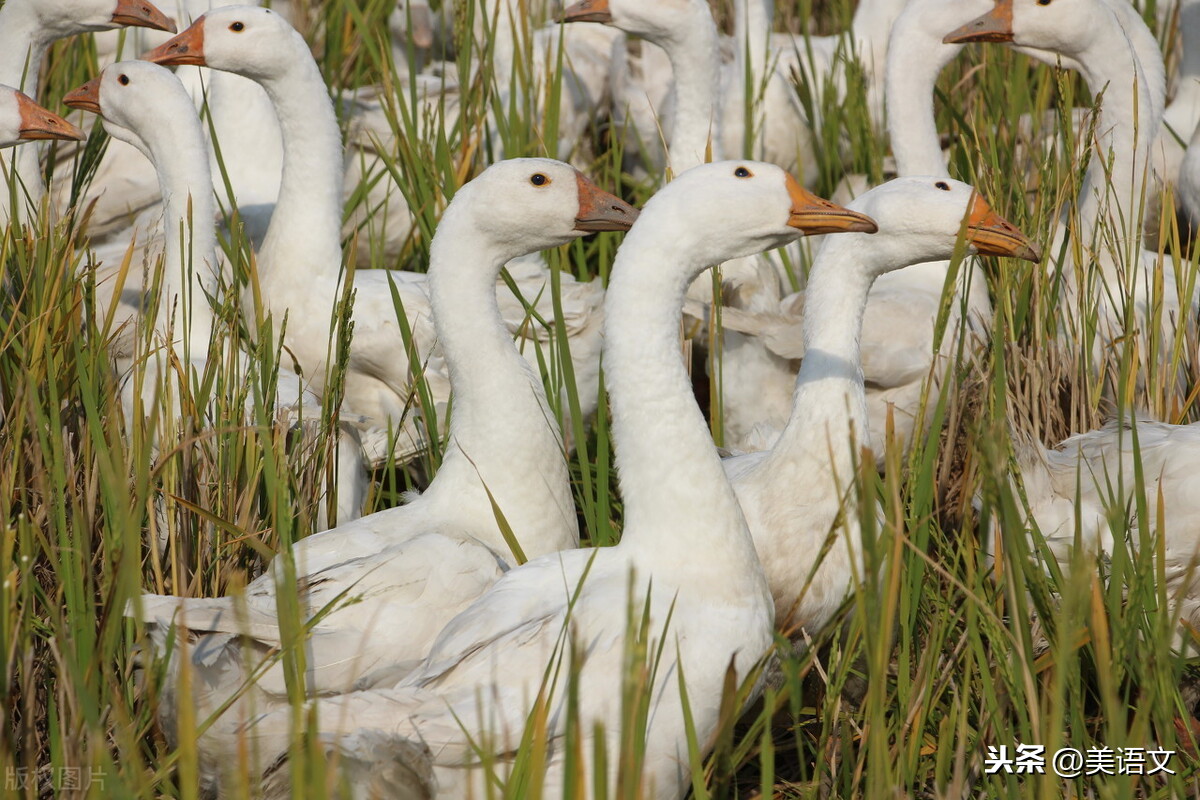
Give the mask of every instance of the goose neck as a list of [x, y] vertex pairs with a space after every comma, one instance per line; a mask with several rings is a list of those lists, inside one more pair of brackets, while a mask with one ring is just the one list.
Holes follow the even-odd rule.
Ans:
[[[0, 9], [0, 83], [17, 88], [36, 99], [42, 62], [46, 50], [56, 37], [49, 32], [38, 18], [32, 4], [18, 0], [8, 0]], [[27, 194], [32, 208], [39, 205], [45, 191], [39, 163], [39, 148], [33, 143], [0, 151], [0, 231], [13, 219], [24, 220], [24, 216], [17, 217], [10, 205], [9, 179], [17, 182], [17, 197]], [[20, 208], [27, 210], [24, 203], [17, 203]]]
[[[527, 557], [578, 545], [578, 531], [559, 423], [549, 408], [541, 380], [518, 352], [498, 308], [496, 279], [505, 262], [523, 253], [487, 243], [478, 235], [473, 217], [460, 206], [451, 205], [443, 216], [431, 248], [429, 286], [436, 334], [448, 368], [453, 400], [448, 444], [440, 471], [426, 495], [443, 499], [455, 507], [462, 506], [461, 487], [484, 483], [519, 539]], [[508, 552], [500, 533], [489, 526], [480, 536], [493, 535], [488, 543], [500, 552]], [[529, 465], [515, 471], [512, 465]]]
[[922, 17], [923, 8], [915, 4], [897, 20], [891, 37], [886, 63], [886, 112], [889, 134], [899, 176], [924, 175], [948, 177], [935, 118], [933, 96], [935, 85], [941, 70], [958, 55], [963, 46], [943, 44], [940, 37], [930, 32]]
[[719, 160], [720, 123], [717, 106], [720, 89], [719, 45], [715, 23], [706, 7], [704, 13], [691, 14], [670, 36], [656, 42], [666, 52], [673, 71], [676, 97], [671, 129], [669, 161], [672, 172], [677, 175], [706, 161], [706, 153], [711, 147], [714, 160]]
[[767, 460], [766, 475], [774, 471], [772, 466], [815, 457], [831, 462], [827, 472], [846, 479], [853, 467], [855, 451], [850, 442], [867, 443], [867, 413], [860, 344], [865, 307], [873, 280], [871, 266], [886, 258], [864, 234], [841, 234], [827, 239], [818, 255], [806, 290], [804, 325], [805, 355], [796, 382], [790, 419]]
[[0, 7], [0, 83], [15, 87], [31, 97], [36, 97], [42, 62], [46, 50], [55, 38], [39, 20], [32, 4], [18, 0], [11, 0]]
[[[213, 316], [206, 294], [215, 294], [219, 287], [219, 263], [216, 256], [215, 209], [211, 188], [212, 184], [203, 132], [189, 100], [184, 96], [185, 107], [179, 113], [165, 114], [160, 122], [143, 128], [142, 134], [157, 173], [164, 202], [164, 247], [165, 267], [163, 281], [164, 297], [159, 309], [160, 330], [164, 328], [176, 305], [185, 309], [183, 329], [189, 357], [207, 352], [213, 324]], [[178, 331], [181, 327], [177, 318], [173, 327]]]
[[1107, 216], [1115, 223], [1114, 231], [1124, 231], [1123, 237], [1132, 239], [1140, 235], [1140, 209], [1146, 185], [1149, 155], [1161, 121], [1161, 96], [1165, 94], [1165, 81], [1160, 58], [1157, 65], [1143, 63], [1116, 16], [1101, 4], [1102, 12], [1111, 16], [1111, 24], [1096, 25], [1094, 38], [1076, 57], [1093, 96], [1104, 95], [1096, 129], [1095, 148], [1084, 180], [1079, 203], [1084, 230], [1091, 231]]
[[344, 171], [341, 136], [331, 99], [315, 63], [305, 49], [304, 53], [285, 74], [260, 81], [276, 110], [283, 144], [283, 171], [277, 204], [259, 255], [260, 268], [265, 281], [283, 279], [281, 265], [297, 262], [304, 264], [310, 277], [336, 277], [341, 265], [341, 232]]
[[[686, 250], [686, 236], [671, 235], [670, 224], [654, 226], [644, 210], [642, 219], [627, 236], [615, 261], [606, 300], [604, 359], [618, 469], [625, 508], [626, 542], [665, 565], [680, 566], [699, 555], [737, 565], [756, 565], [756, 556], [741, 513], [704, 420], [694, 400], [680, 350], [681, 308], [686, 287], [712, 260]], [[694, 269], [663, 268], [667, 265], [690, 264]]]

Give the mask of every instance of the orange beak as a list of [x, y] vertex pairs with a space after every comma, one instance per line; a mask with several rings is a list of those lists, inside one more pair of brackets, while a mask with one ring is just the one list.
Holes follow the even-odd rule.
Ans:
[[167, 16], [147, 0], [118, 0], [117, 7], [112, 16], [112, 22], [124, 26], [135, 26], [155, 29], [175, 33], [177, 29], [174, 21]]
[[560, 22], [585, 22], [612, 23], [612, 16], [609, 6], [609, 0], [580, 0], [565, 9], [560, 17]]
[[949, 44], [959, 44], [971, 42], [1006, 43], [1013, 41], [1013, 0], [997, 0], [996, 4], [990, 11], [957, 29], [944, 37], [943, 42]]
[[100, 103], [100, 90], [101, 76], [98, 76], [68, 93], [62, 101], [69, 107], [84, 110], [97, 114], [102, 114]]
[[83, 140], [87, 137], [82, 131], [59, 116], [40, 106], [23, 93], [17, 92], [16, 96], [20, 118], [19, 139], [26, 140], [66, 139]]
[[195, 20], [189, 28], [166, 42], [142, 55], [141, 59], [165, 66], [178, 65], [206, 66], [203, 49], [205, 16], [201, 16]]
[[787, 191], [792, 201], [788, 222], [788, 226], [801, 230], [806, 235], [846, 232], [874, 233], [879, 229], [874, 220], [863, 214], [850, 210], [818, 197], [803, 187], [792, 175], [788, 174], [786, 178]]
[[967, 221], [966, 237], [980, 254], [1012, 257], [1030, 261], [1036, 263], [1040, 262], [1040, 253], [1037, 247], [1018, 229], [991, 209], [987, 202], [979, 195], [975, 195]]
[[577, 181], [579, 209], [575, 222], [575, 230], [585, 232], [608, 231], [628, 231], [639, 215], [638, 210], [616, 197], [602, 190], [577, 170], [576, 175]]

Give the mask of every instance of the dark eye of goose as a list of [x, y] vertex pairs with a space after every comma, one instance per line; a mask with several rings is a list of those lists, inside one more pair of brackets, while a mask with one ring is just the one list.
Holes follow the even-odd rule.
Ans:
[[546, 185], [550, 183], [550, 179], [545, 175], [541, 173], [536, 173], [531, 176], [530, 181], [533, 185], [538, 187]]
[[950, 191], [950, 187], [945, 181], [939, 181], [935, 183], [935, 187], [941, 190], [946, 191]]
[[1038, 4], [1042, 6], [1047, 6], [1051, 4], [1052, 0], [1037, 0]]
[[236, 21], [230, 25], [229, 29], [234, 32], [242, 32], [245, 27], [243, 22], [240, 21]]
[[734, 170], [734, 175], [739, 178], [746, 178], [753, 177], [753, 173], [749, 169], [744, 166], [739, 166]]
[[130, 81], [129, 77], [125, 74], [120, 74], [118, 77], [118, 82], [122, 85], [128, 85]]

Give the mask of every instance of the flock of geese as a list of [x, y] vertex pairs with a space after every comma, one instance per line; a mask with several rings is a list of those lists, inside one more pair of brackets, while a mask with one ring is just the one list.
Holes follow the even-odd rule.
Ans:
[[[1128, 0], [861, 0], [845, 36], [801, 37], [772, 32], [772, 2], [736, 0], [733, 40], [722, 40], [706, 0], [581, 0], [531, 36], [535, 85], [564, 65], [559, 152], [582, 159], [591, 122], [611, 115], [633, 170], [665, 178], [640, 212], [560, 160], [499, 159], [456, 192], [436, 228], [426, 274], [373, 268], [343, 274], [343, 206], [354, 184], [374, 175], [367, 214], [347, 217], [371, 246], [394, 256], [414, 227], [404, 194], [379, 164], [389, 136], [370, 91], [354, 99], [349, 143], [309, 47], [280, 9], [186, 2], [172, 12], [192, 24], [170, 39], [176, 24], [146, 0], [5, 0], [0, 26], [0, 147], [41, 139], [84, 140], [81, 130], [33, 102], [45, 49], [58, 38], [130, 25], [147, 29], [142, 60], [121, 62], [100, 39], [101, 73], [62, 102], [99, 115], [113, 141], [83, 199], [99, 295], [118, 320], [146, 319], [152, 341], [114, 337], [113, 362], [132, 373], [122, 397], [131, 418], [160, 400], [163, 383], [200, 373], [213, 352], [213, 308], [227, 268], [216, 236], [235, 206], [256, 252], [259, 297], [299, 370], [280, 372], [279, 410], [321, 405], [335, 352], [330, 327], [340, 297], [354, 292], [336, 483], [337, 526], [303, 539], [237, 596], [205, 599], [146, 595], [130, 607], [170, 666], [160, 714], [170, 737], [179, 719], [215, 719], [200, 738], [202, 781], [217, 793], [233, 764], [263, 775], [263, 792], [287, 795], [285, 758], [294, 726], [276, 592], [296, 590], [307, 627], [302, 688], [316, 707], [314, 735], [345, 762], [360, 796], [483, 797], [495, 761], [517, 751], [536, 703], [548, 707], [546, 786], [559, 794], [571, 758], [616, 777], [630, 618], [645, 614], [647, 639], [660, 645], [652, 678], [641, 785], [650, 796], [683, 797], [691, 782], [689, 741], [707, 743], [718, 724], [729, 669], [742, 681], [762, 667], [777, 630], [799, 642], [829, 622], [864, 574], [856, 479], [862, 444], [881, 456], [888, 427], [904, 443], [925, 434], [922, 395], [948, 389], [957, 352], [983, 346], [993, 313], [976, 255], [1028, 259], [1061, 276], [1064, 309], [1091, 308], [1100, 321], [1093, 370], [1120, 339], [1195, 333], [1197, 290], [1144, 240], [1143, 203], [1172, 184], [1184, 217], [1200, 218], [1200, 2], [1181, 0], [1182, 78], [1170, 105], [1161, 50]], [[1074, 115], [1091, 158], [1078, 193], [1041, 249], [949, 173], [934, 119], [934, 81], [968, 42], [998, 42], [1080, 73], [1101, 103], [1098, 119]], [[1113, 548], [1113, 508], [1126, 508], [1138, 463], [1164, 545], [1168, 591], [1184, 621], [1200, 625], [1200, 583], [1194, 580], [1200, 495], [1185, 491], [1200, 468], [1200, 427], [1135, 419], [1077, 435], [1053, 450], [1016, 442], [1029, 515], [1065, 566], [1074, 547]], [[548, 401], [536, 354], [555, 334], [528, 324], [527, 302], [554, 318], [549, 267], [539, 254], [595, 231], [627, 231], [604, 286], [561, 277], [559, 330], [568, 337], [584, 415], [596, 414], [601, 354], [624, 510], [623, 538], [614, 548], [582, 548], [561, 429]], [[841, 205], [813, 196], [818, 126], [795, 95], [797, 76], [823, 91], [846, 92], [849, 57], [862, 67], [873, 122], [889, 134], [897, 177]], [[709, 267], [723, 263], [722, 352], [730, 442], [743, 454], [721, 458], [679, 352], [681, 320], [713, 315]], [[391, 18], [397, 71], [411, 70], [423, 102], [452, 115], [456, 65], [433, 59], [451, 5], [401, 0]], [[399, 507], [361, 517], [368, 468], [413, 457], [432, 435], [447, 437], [444, 461], [426, 491]], [[64, 203], [57, 166], [48, 190], [36, 147], [4, 151], [0, 222], [19, 226]], [[478, 3], [473, 35], [490, 38], [497, 75], [509, 75], [523, 18], [509, 0]], [[802, 293], [789, 293], [777, 252], [812, 234], [823, 236]], [[454, 398], [447, 431], [413, 408], [412, 372], [422, 367], [441, 410]], [[569, 702], [594, 742], [575, 749], [563, 737]], [[559, 658], [581, 677], [576, 697], [546, 667]], [[945, 305], [952, 311], [945, 338], [935, 338], [934, 320]], [[142, 276], [120, 267], [128, 259], [163, 266]], [[500, 281], [506, 266], [521, 298]]]

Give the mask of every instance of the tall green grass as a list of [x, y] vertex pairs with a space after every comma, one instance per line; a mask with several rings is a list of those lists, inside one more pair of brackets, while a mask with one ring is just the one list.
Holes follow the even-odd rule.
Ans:
[[[750, 687], [728, 685], [723, 721], [707, 759], [693, 759], [696, 797], [1177, 797], [1195, 794], [1194, 659], [1173, 650], [1152, 497], [1139, 498], [1136, 526], [1113, 510], [1114, 552], [1101, 560], [1080, 553], [1069, 571], [1058, 570], [1037, 530], [1027, 532], [1010, 442], [1012, 426], [1046, 444], [1138, 407], [1180, 423], [1196, 419], [1194, 340], [1143, 343], [1191, 372], [1186, 387], [1144, 368], [1130, 341], [1100, 376], [1087, 368], [1087, 339], [1072, 350], [1053, 346], [1064, 320], [1057, 285], [1036, 266], [1007, 261], [987, 270], [996, 313], [989, 349], [960, 363], [953, 391], [937, 400], [934, 431], [906, 453], [888, 452], [886, 475], [863, 470], [861, 498], [868, 570], [837, 623], [797, 650], [780, 641], [778, 665], [761, 699], [738, 719]], [[6, 235], [0, 245], [6, 294], [0, 313], [0, 644], [4, 657], [0, 766], [11, 797], [198, 797], [196, 739], [187, 733], [172, 747], [154, 720], [165, 677], [138, 649], [139, 627], [122, 616], [128, 600], [143, 591], [209, 596], [238, 590], [289, 544], [313, 531], [336, 437], [336, 391], [318, 418], [297, 429], [274, 418], [275, 365], [288, 362], [265, 320], [234, 313], [239, 285], [253, 282], [253, 259], [235, 229], [226, 245], [237, 279], [218, 300], [217, 338], [240, 340], [256, 354], [250, 374], [218, 358], [175, 399], [189, 413], [180, 421], [161, 407], [129, 424], [120, 412], [120, 389], [105, 346], [111, 325], [97, 316], [83, 243], [71, 218]], [[557, 82], [532, 84], [530, 44], [524, 40], [511, 75], [470, 67], [479, 53], [461, 12], [455, 23], [460, 91], [422, 106], [413, 79], [394, 73], [385, 39], [385, 0], [296, 4], [334, 94], [379, 82], [393, 136], [374, 180], [397, 179], [417, 223], [397, 263], [383, 263], [369, 240], [354, 269], [393, 265], [423, 271], [437, 218], [456, 189], [497, 153], [563, 157], [557, 150]], [[1062, 108], [1091, 101], [1078, 77], [1034, 64], [1005, 49], [977, 47], [948, 69], [938, 84], [938, 124], [949, 135], [951, 173], [975, 184], [1001, 213], [1043, 242], [1086, 167], [1072, 149], [1019, 162], [1014, 119], [1029, 113], [1068, 140], [1075, 135]], [[633, 797], [653, 649], [632, 611], [624, 706], [628, 745], [615, 752], [582, 754], [586, 732], [568, 700], [569, 775], [578, 796]], [[1078, 748], [1158, 747], [1175, 751], [1173, 775], [1060, 777], [983, 773], [988, 747]], [[604, 413], [589, 421], [570, 414], [571, 467], [585, 540], [601, 546], [619, 540], [622, 510]], [[854, 69], [844, 102], [821, 90], [808, 95], [825, 124], [813, 133], [829, 157], [820, 166], [820, 189], [831, 193], [846, 169], [877, 175], [887, 148], [872, 128]], [[537, 796], [547, 722], [542, 705], [531, 714], [525, 746], [497, 769], [496, 797]], [[622, 156], [601, 123], [591, 132], [589, 172], [600, 184], [643, 202], [651, 189], [621, 172]], [[605, 234], [550, 254], [552, 266], [578, 278], [605, 280], [619, 238]], [[291, 752], [300, 795], [322, 798], [338, 784], [337, 765], [298, 734]], [[55, 46], [42, 96], [49, 104], [90, 75], [90, 50], [75, 42]], [[417, 465], [381, 470], [370, 508], [395, 504], [400, 492], [425, 485], [440, 463], [436, 442]], [[579, 409], [567, 344], [561, 335], [539, 353], [555, 409]], [[780, 22], [799, 32], [814, 17], [823, 33], [845, 26], [853, 12], [848, 0], [779, 3]], [[1178, 273], [1195, 279], [1195, 257], [1170, 219], [1160, 238]], [[570, 698], [590, 689], [578, 682], [566, 640], [557, 678]], [[617, 786], [581, 766], [619, 759]], [[412, 406], [435, 418], [418, 372]], [[281, 655], [293, 676], [302, 668], [303, 649], [288, 646]], [[304, 624], [295, 608], [280, 610], [285, 626], [299, 639]], [[80, 165], [81, 184], [104, 138], [97, 132]], [[529, 326], [557, 326], [531, 314]], [[353, 333], [344, 323], [335, 350]], [[251, 796], [250, 778], [233, 793]], [[184, 718], [185, 732], [205, 721]]]

